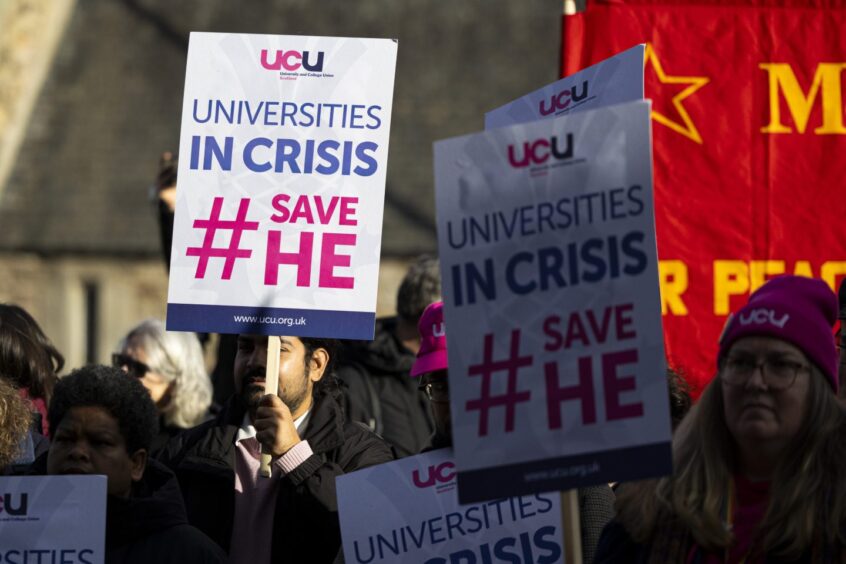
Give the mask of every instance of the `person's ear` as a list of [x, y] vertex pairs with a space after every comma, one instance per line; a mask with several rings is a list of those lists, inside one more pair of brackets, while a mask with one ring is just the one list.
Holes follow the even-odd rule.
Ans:
[[323, 348], [317, 348], [312, 354], [309, 364], [309, 377], [311, 381], [315, 383], [321, 380], [328, 365], [330, 359], [328, 351]]
[[148, 454], [146, 449], [140, 449], [130, 455], [131, 469], [131, 478], [133, 482], [137, 482], [142, 479], [147, 462]]

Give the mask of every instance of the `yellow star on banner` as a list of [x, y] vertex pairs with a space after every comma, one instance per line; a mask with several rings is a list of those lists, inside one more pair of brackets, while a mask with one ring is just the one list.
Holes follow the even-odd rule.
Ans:
[[[666, 74], [651, 44], [647, 42], [644, 62], [645, 70], [651, 67], [657, 79], [662, 84], [689, 85], [673, 96], [670, 102], [681, 119], [681, 123], [656, 110], [654, 104], [651, 116], [655, 121], [700, 144], [704, 143], [702, 138], [684, 106], [682, 101], [696, 92], [711, 80], [706, 77], [676, 76], [670, 76]], [[655, 97], [656, 92], [647, 92], [647, 97]]]

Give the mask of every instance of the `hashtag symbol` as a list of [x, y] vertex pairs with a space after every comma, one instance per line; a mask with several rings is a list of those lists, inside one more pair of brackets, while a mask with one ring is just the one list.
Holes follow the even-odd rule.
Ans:
[[[507, 360], [493, 361], [493, 341], [494, 335], [490, 333], [485, 335], [484, 342], [483, 361], [479, 364], [470, 366], [467, 373], [471, 376], [481, 376], [481, 397], [475, 400], [471, 400], [466, 403], [466, 409], [480, 412], [479, 427], [479, 436], [486, 436], [488, 431], [489, 410], [494, 407], [505, 407], [505, 433], [514, 431], [516, 404], [530, 400], [530, 391], [517, 391], [517, 378], [519, 368], [533, 365], [533, 358], [529, 356], [520, 356], [519, 350], [520, 340], [520, 330], [513, 330], [511, 336], [510, 353]], [[491, 396], [491, 378], [494, 373], [507, 371], [507, 391], [504, 395]]]
[[[250, 258], [252, 250], [243, 249], [239, 247], [242, 233], [246, 230], [257, 230], [260, 222], [252, 221], [245, 221], [250, 202], [248, 198], [241, 199], [235, 220], [221, 220], [220, 216], [223, 203], [223, 197], [215, 197], [209, 219], [198, 219], [193, 222], [194, 229], [205, 229], [204, 241], [201, 247], [191, 247], [187, 249], [186, 256], [199, 256], [195, 278], [204, 279], [209, 259], [213, 257], [225, 259], [223, 271], [221, 280], [230, 280], [236, 259]], [[218, 229], [232, 231], [228, 247], [214, 247], [214, 238]]]

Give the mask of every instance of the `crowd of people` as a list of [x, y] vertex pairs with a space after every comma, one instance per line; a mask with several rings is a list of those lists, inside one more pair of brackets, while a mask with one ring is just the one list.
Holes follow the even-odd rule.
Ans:
[[[221, 405], [212, 404], [212, 383], [203, 366], [201, 344], [194, 334], [167, 332], [160, 321], [143, 321], [119, 341], [111, 366], [87, 365], [59, 378], [64, 360], [32, 317], [18, 306], [0, 305], [0, 466], [6, 474], [105, 474], [108, 480], [106, 546], [108, 562], [342, 562], [335, 484], [336, 476], [428, 450], [452, 446], [446, 332], [434, 259], [426, 257], [413, 264], [399, 294], [408, 301], [397, 318], [381, 320], [375, 342], [341, 344], [334, 340], [281, 336], [278, 395], [264, 394], [268, 348], [266, 336], [238, 335], [232, 368], [234, 393]], [[842, 562], [846, 556], [846, 494], [840, 472], [846, 465], [846, 417], [839, 398], [839, 360], [833, 329], [838, 316], [837, 298], [823, 281], [786, 275], [766, 282], [728, 322], [720, 340], [714, 379], [693, 407], [680, 374], [667, 374], [674, 431], [674, 473], [656, 480], [581, 488], [579, 494], [583, 554], [586, 562], [747, 562]], [[260, 476], [261, 452], [271, 455], [271, 478]], [[422, 301], [434, 302], [420, 311]]]
[[[281, 335], [277, 395], [265, 394], [269, 340], [257, 335], [220, 336], [211, 346], [205, 336], [167, 331], [161, 320], [144, 320], [117, 341], [111, 366], [88, 365], [63, 374], [64, 359], [32, 316], [18, 305], [0, 305], [0, 468], [5, 475], [103, 474], [107, 476], [106, 562], [171, 562], [330, 563], [343, 561], [335, 481], [339, 475], [422, 452], [452, 446], [447, 344], [437, 258], [425, 255], [412, 264], [399, 288], [395, 316], [378, 320], [374, 341], [358, 342]], [[674, 431], [672, 474], [656, 480], [580, 488], [578, 492], [582, 554], [586, 563], [829, 563], [846, 562], [846, 485], [839, 472], [846, 467], [846, 417], [839, 395], [842, 366], [833, 330], [838, 317], [838, 299], [824, 281], [783, 275], [767, 282], [729, 319], [720, 338], [714, 378], [694, 406], [682, 374], [668, 370], [669, 407]], [[205, 368], [203, 345], [217, 347], [217, 365], [210, 374]], [[163, 239], [167, 249], [169, 205], [162, 204]], [[262, 454], [271, 456], [270, 477], [261, 476]], [[175, 181], [164, 166], [161, 184]]]

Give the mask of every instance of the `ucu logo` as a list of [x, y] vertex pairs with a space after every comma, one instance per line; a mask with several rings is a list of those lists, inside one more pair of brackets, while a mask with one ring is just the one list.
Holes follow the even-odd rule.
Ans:
[[546, 116], [558, 111], [564, 110], [569, 106], [571, 102], [579, 102], [586, 99], [588, 95], [588, 81], [583, 81], [581, 92], [577, 92], [577, 85], [564, 90], [550, 97], [547, 106], [544, 99], [539, 102], [539, 111], [541, 115]]
[[275, 58], [271, 64], [268, 60], [268, 50], [264, 49], [261, 52], [261, 64], [265, 69], [277, 71], [283, 68], [288, 71], [295, 71], [301, 68], [301, 67], [309, 71], [319, 72], [323, 70], [324, 56], [324, 52], [316, 52], [316, 62], [311, 62], [311, 53], [308, 51], [301, 52], [293, 50], [286, 51], [278, 50], [275, 53]]
[[28, 506], [28, 498], [26, 493], [19, 494], [16, 506], [13, 502], [12, 494], [6, 493], [0, 499], [0, 512], [4, 512], [13, 516], [24, 516], [27, 514]]
[[745, 314], [741, 314], [739, 320], [742, 326], [753, 324], [761, 325], [769, 323], [781, 329], [789, 319], [789, 314], [784, 314], [777, 320], [775, 311], [768, 309], [756, 309]]
[[440, 322], [442, 323], [432, 325], [432, 333], [434, 337], [445, 337], [445, 327], [444, 322]]
[[554, 136], [550, 139], [539, 139], [532, 142], [523, 142], [522, 155], [518, 157], [514, 145], [508, 145], [508, 159], [512, 167], [520, 168], [529, 166], [531, 164], [543, 164], [551, 157], [560, 160], [572, 158], [574, 150], [573, 135], [569, 132], [566, 136], [566, 142], [562, 148], [559, 137]]
[[453, 480], [456, 474], [454, 462], [444, 462], [437, 466], [430, 466], [428, 469], [428, 476], [425, 481], [420, 479], [419, 470], [414, 470], [412, 477], [414, 485], [420, 488], [425, 488], [430, 487], [438, 483], [448, 483]]

